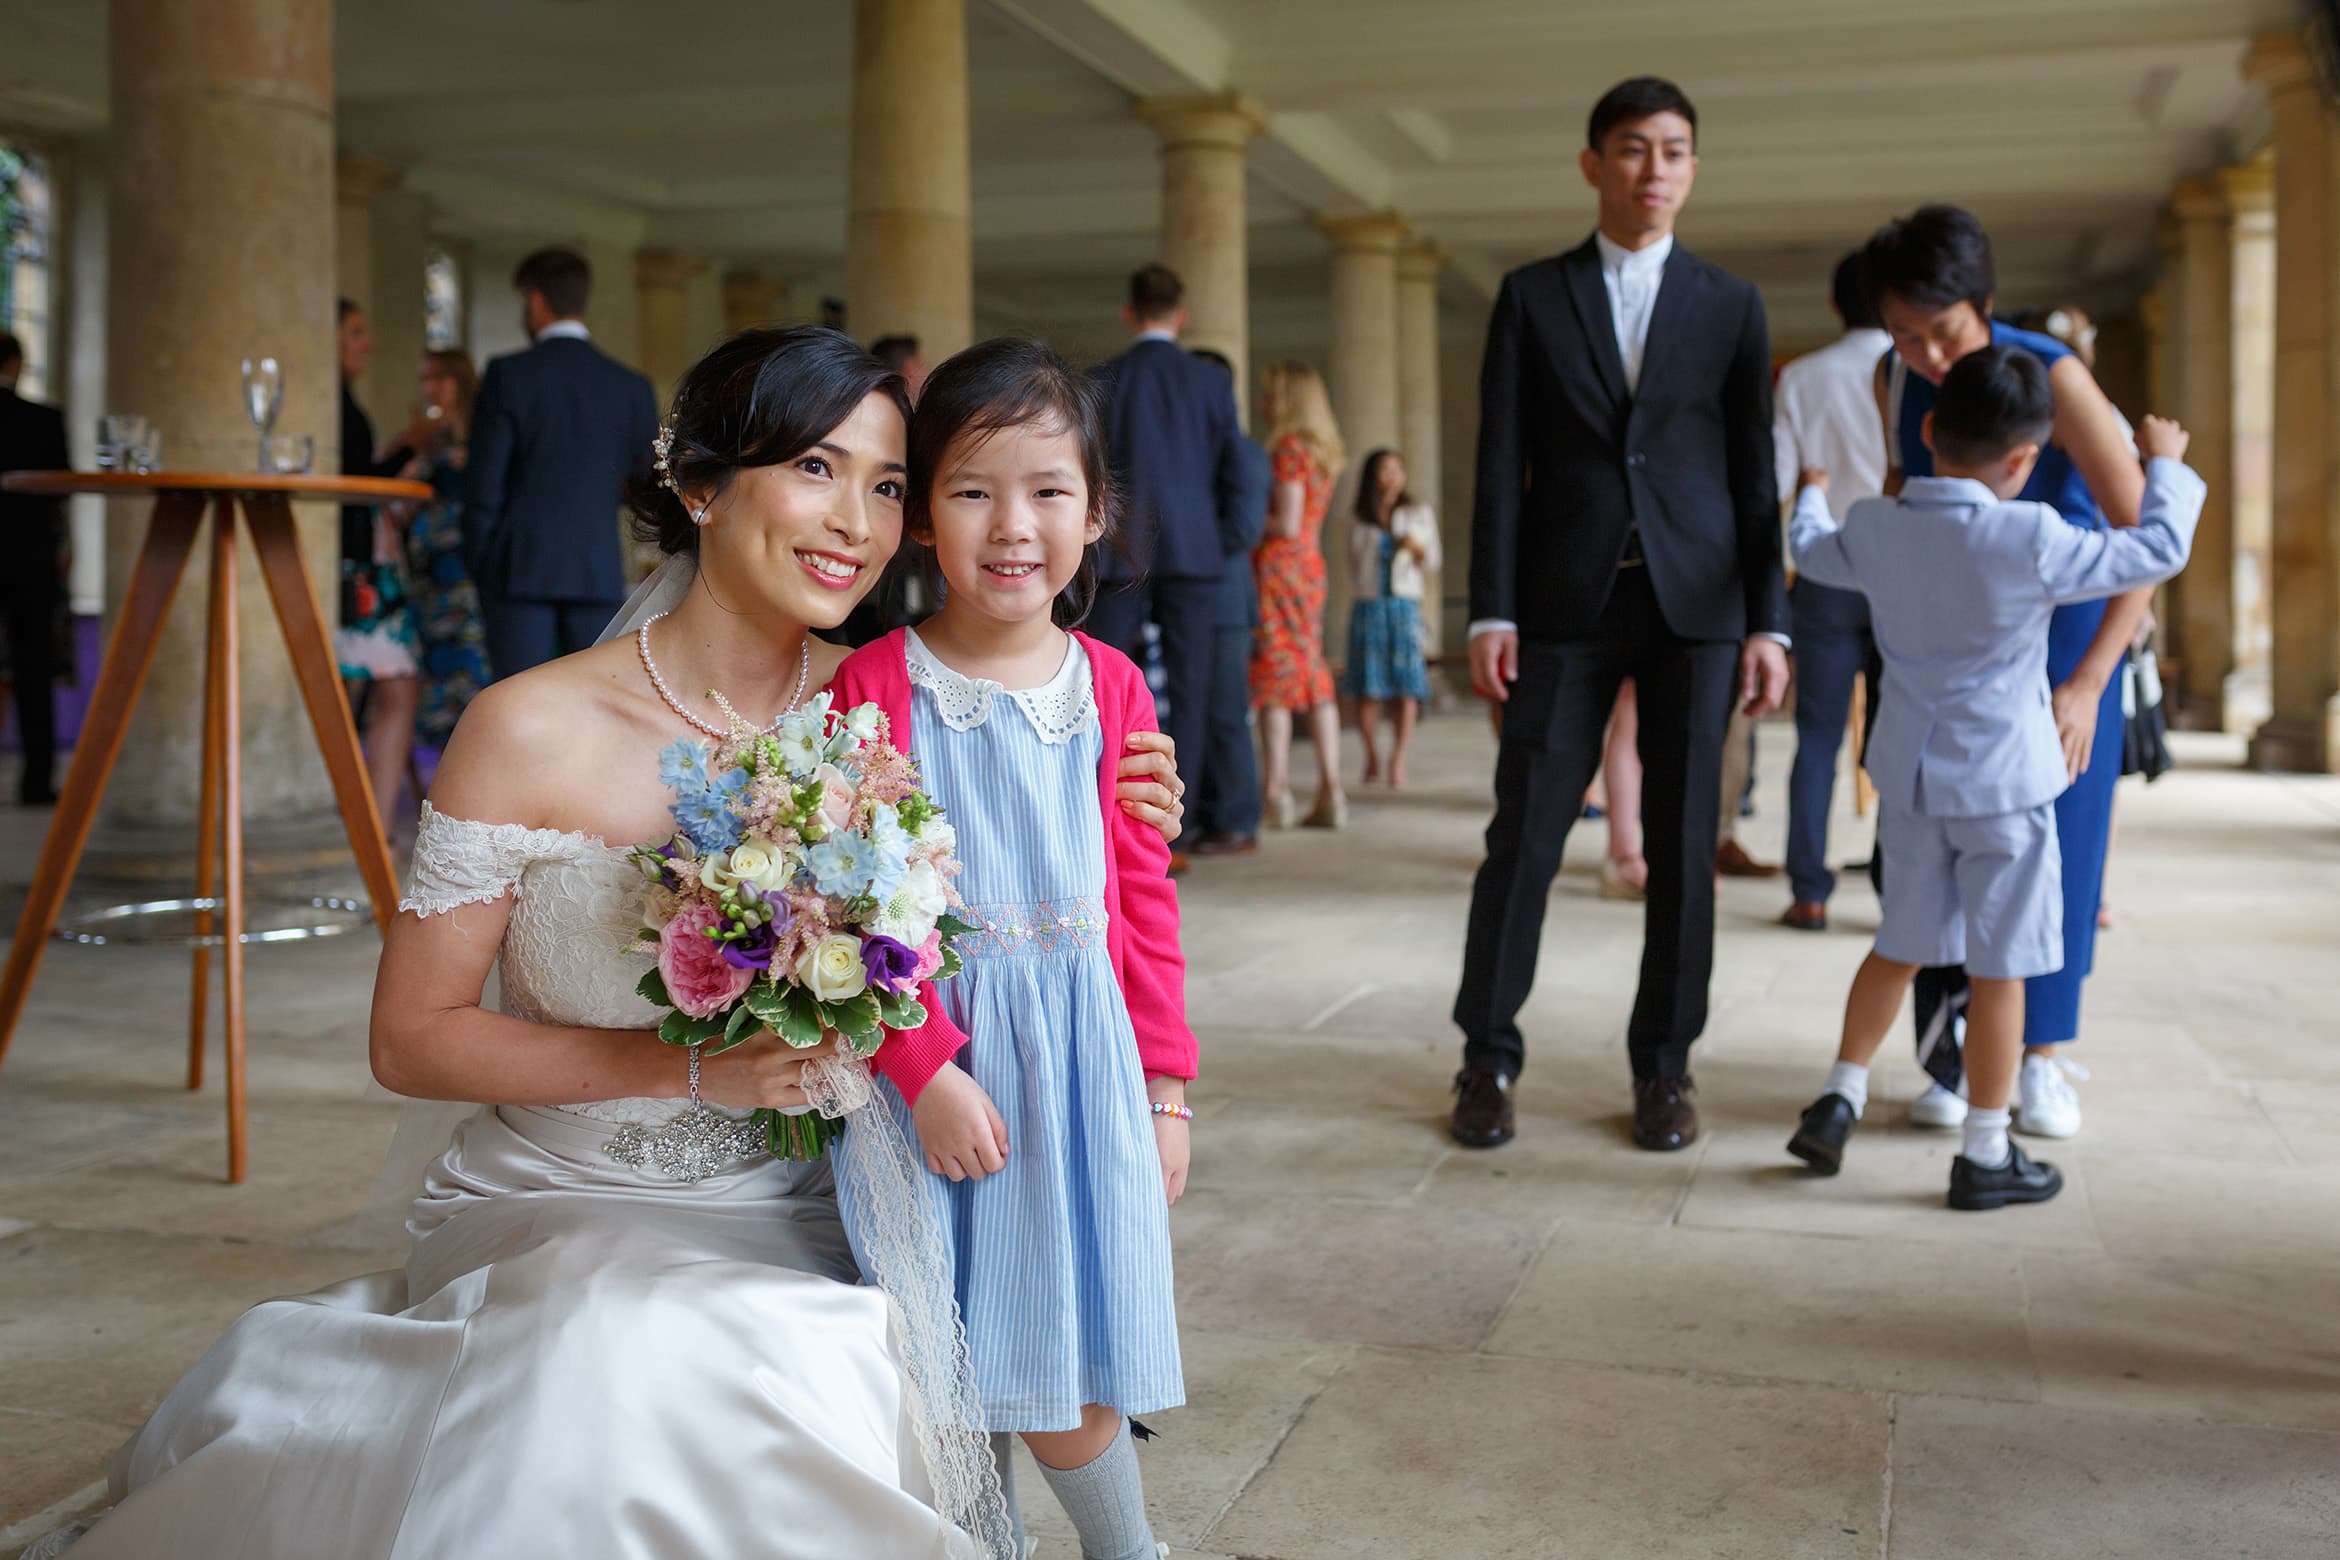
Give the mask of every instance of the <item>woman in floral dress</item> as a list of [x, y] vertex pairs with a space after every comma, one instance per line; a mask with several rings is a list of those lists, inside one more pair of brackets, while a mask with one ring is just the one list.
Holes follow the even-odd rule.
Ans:
[[1333, 681], [1324, 651], [1327, 568], [1321, 544], [1322, 527], [1345, 456], [1324, 383], [1312, 366], [1287, 362], [1268, 366], [1261, 378], [1262, 416], [1275, 475], [1265, 537], [1254, 555], [1261, 616], [1251, 666], [1252, 703], [1259, 713], [1267, 820], [1277, 828], [1290, 828], [1295, 820], [1289, 773], [1293, 715], [1307, 713], [1320, 776], [1315, 804], [1304, 820], [1306, 826], [1338, 829], [1345, 825], [1346, 809], [1339, 764], [1340, 719]]

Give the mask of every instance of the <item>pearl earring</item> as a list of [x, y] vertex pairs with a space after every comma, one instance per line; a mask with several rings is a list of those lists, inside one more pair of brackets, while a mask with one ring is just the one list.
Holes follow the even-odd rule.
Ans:
[[707, 523], [708, 506], [703, 505], [692, 512], [691, 518], [694, 525], [702, 526]]

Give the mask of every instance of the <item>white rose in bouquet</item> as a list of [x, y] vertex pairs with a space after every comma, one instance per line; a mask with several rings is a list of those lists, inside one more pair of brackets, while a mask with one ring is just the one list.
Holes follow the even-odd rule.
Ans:
[[858, 996], [867, 988], [867, 977], [859, 939], [849, 934], [834, 933], [809, 946], [799, 957], [795, 970], [796, 979], [813, 997], [824, 1002], [844, 1002]]

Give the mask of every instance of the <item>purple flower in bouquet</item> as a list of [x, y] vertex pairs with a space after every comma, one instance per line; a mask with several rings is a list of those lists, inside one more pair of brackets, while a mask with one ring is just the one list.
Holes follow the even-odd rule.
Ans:
[[870, 988], [897, 994], [910, 990], [915, 984], [921, 960], [919, 952], [893, 938], [881, 935], [871, 935], [864, 942], [861, 952]]
[[736, 968], [758, 971], [768, 970], [773, 961], [779, 938], [789, 917], [783, 904], [776, 920], [768, 920], [750, 929], [741, 937], [725, 942], [722, 949], [724, 959]]

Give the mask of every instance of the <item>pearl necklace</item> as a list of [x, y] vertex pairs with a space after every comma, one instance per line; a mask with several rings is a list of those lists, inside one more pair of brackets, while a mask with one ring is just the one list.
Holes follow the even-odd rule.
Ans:
[[[731, 736], [728, 730], [719, 728], [692, 713], [675, 696], [662, 676], [650, 650], [648, 635], [651, 626], [668, 614], [658, 613], [645, 620], [637, 632], [637, 644], [641, 662], [653, 686], [667, 705], [692, 726], [720, 740]], [[794, 691], [787, 707], [767, 725], [755, 729], [759, 735], [772, 735], [788, 715], [796, 710], [804, 695], [809, 677], [809, 637], [800, 646], [800, 670]], [[708, 697], [735, 724], [747, 724], [736, 712], [726, 697], [717, 690], [708, 689]]]

